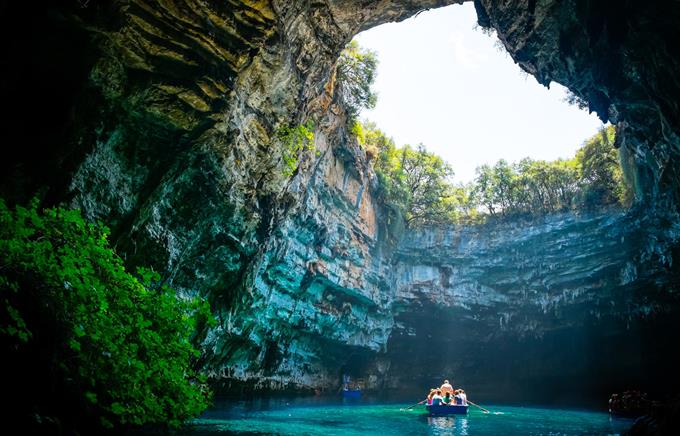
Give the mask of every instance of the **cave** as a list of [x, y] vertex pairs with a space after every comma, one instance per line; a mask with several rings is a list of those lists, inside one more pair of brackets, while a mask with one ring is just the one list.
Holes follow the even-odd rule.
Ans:
[[[216, 322], [200, 344], [200, 367], [220, 394], [239, 392], [333, 392], [346, 371], [365, 379], [367, 391], [413, 393], [435, 385], [450, 374], [483, 401], [602, 406], [611, 393], [634, 388], [667, 399], [680, 391], [679, 311], [680, 197], [680, 80], [680, 5], [665, 1], [473, 1], [480, 27], [494, 29], [513, 61], [545, 87], [554, 82], [565, 86], [603, 120], [617, 126], [616, 147], [628, 154], [636, 201], [629, 210], [612, 213], [559, 214], [534, 222], [407, 231], [389, 221], [378, 200], [375, 175], [366, 154], [347, 129], [347, 114], [334, 96], [334, 66], [343, 48], [360, 32], [383, 23], [404, 20], [424, 10], [462, 2], [453, 0], [203, 1], [130, 0], [124, 3], [75, 0], [49, 6], [5, 1], [0, 6], [0, 33], [8, 48], [2, 59], [0, 94], [7, 109], [0, 132], [3, 149], [0, 194], [10, 207], [37, 199], [43, 207], [60, 206], [78, 209], [89, 222], [101, 221], [111, 229], [110, 241], [129, 269], [149, 265], [180, 294], [209, 300]], [[281, 173], [276, 138], [281, 126], [301, 125], [313, 117], [315, 155], [301, 162], [288, 178]], [[432, 349], [457, 358], [430, 363]]]

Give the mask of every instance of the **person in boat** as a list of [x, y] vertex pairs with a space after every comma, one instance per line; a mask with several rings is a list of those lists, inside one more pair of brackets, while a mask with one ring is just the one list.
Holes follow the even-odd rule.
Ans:
[[432, 405], [436, 406], [437, 405], [441, 405], [443, 399], [441, 394], [441, 390], [437, 390], [433, 396], [432, 399]]
[[461, 404], [465, 406], [469, 405], [468, 404], [466, 394], [464, 390], [462, 389], [460, 389]]
[[608, 409], [609, 413], [613, 413], [613, 409], [617, 409], [616, 408], [618, 405], [618, 401], [619, 401], [617, 392], [616, 394], [615, 392], [614, 394], [612, 394], [609, 400], [609, 405]]
[[442, 403], [445, 404], [450, 405], [448, 404], [453, 404], [453, 397], [452, 397], [450, 392], [446, 392], [442, 400]]
[[427, 405], [432, 405], [432, 401], [433, 397], [435, 394], [436, 393], [436, 389], [434, 388], [432, 388], [429, 393], [427, 397]]
[[454, 390], [452, 386], [449, 382], [449, 380], [445, 380], [443, 384], [442, 384], [440, 388], [442, 395], [446, 394], [448, 392], [452, 394], [453, 394]]
[[458, 405], [462, 405], [463, 403], [463, 402], [460, 389], [459, 389], [455, 391], [454, 400], [454, 404]]

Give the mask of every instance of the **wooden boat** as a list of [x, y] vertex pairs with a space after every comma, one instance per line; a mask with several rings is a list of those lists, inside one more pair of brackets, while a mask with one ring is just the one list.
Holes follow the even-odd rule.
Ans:
[[361, 390], [359, 389], [343, 389], [343, 398], [346, 398], [357, 399], [361, 398]]
[[467, 414], [468, 408], [470, 406], [464, 405], [455, 405], [442, 404], [438, 405], [427, 405], [426, 407], [429, 415], [434, 416], [441, 416], [459, 414]]

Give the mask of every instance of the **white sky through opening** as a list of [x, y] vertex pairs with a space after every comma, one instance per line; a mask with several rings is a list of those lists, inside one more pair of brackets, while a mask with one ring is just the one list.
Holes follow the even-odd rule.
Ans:
[[376, 109], [362, 111], [361, 118], [375, 122], [380, 129], [393, 138], [398, 145], [423, 143], [427, 149], [441, 156], [454, 167], [456, 182], [469, 182], [475, 177], [475, 168], [485, 163], [492, 164], [502, 158], [512, 163], [525, 157], [547, 160], [572, 157], [577, 148], [602, 125], [597, 116], [564, 103], [565, 88], [553, 82], [548, 90], [533, 78], [523, 73], [507, 54], [494, 46], [496, 40], [475, 29], [476, 15], [472, 2], [424, 12], [403, 22], [385, 24], [361, 33], [356, 38], [360, 45], [376, 52], [380, 61], [374, 88], [379, 95]]

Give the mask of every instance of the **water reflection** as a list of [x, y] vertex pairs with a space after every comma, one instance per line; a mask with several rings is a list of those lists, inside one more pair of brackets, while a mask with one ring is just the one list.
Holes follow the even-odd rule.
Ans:
[[468, 417], [441, 416], [443, 417], [427, 417], [427, 421], [430, 429], [430, 434], [435, 435], [445, 435], [468, 436]]

